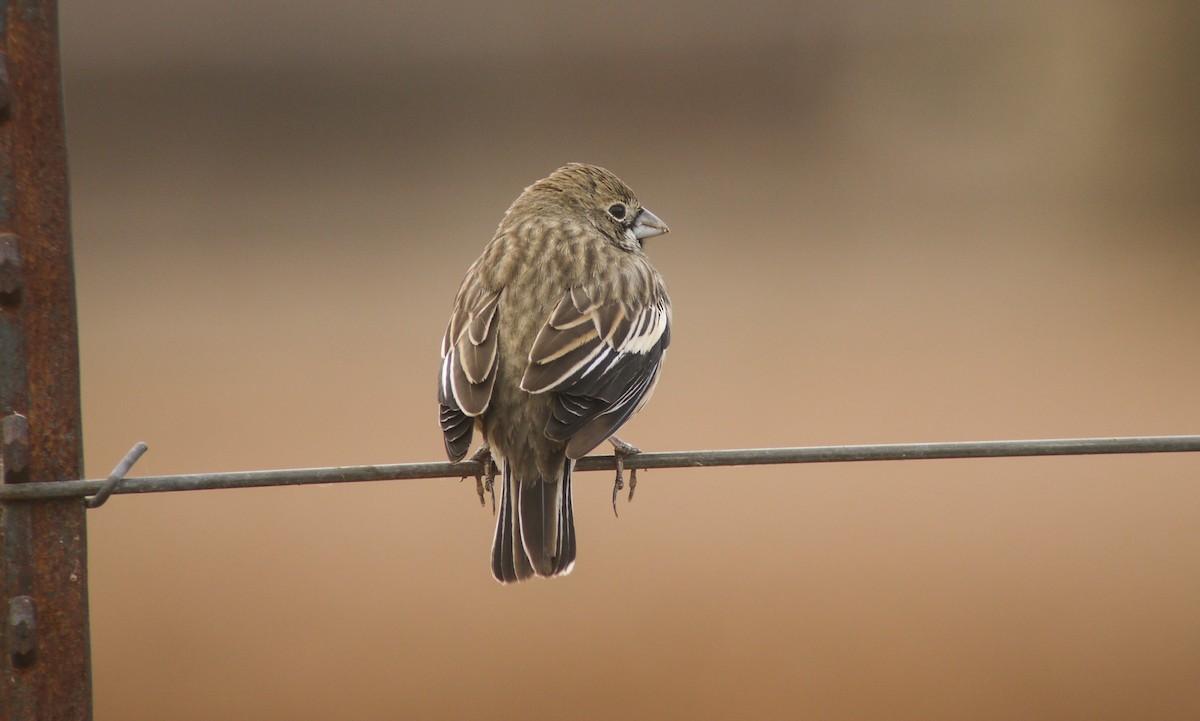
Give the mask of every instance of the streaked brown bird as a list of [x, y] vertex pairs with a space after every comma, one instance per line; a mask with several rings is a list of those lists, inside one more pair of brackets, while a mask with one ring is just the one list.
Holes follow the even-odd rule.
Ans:
[[[527, 188], [510, 206], [490, 243], [468, 271], [455, 300], [443, 344], [439, 387], [440, 417], [447, 454], [453, 462], [465, 458], [477, 426], [503, 476], [492, 555], [492, 573], [501, 583], [569, 574], [577, 557], [570, 482], [575, 461], [606, 440], [651, 398], [670, 339], [671, 305], [663, 280], [643, 252], [646, 239], [669, 232], [666, 225], [640, 203], [633, 191], [611, 172], [591, 165], [569, 164]], [[633, 448], [612, 437], [616, 448]]]

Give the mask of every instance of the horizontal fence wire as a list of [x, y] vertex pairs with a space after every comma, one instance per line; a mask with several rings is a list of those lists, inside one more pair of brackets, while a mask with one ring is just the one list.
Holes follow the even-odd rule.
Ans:
[[[623, 466], [628, 470], [815, 463], [1116, 454], [1200, 452], [1200, 436], [1196, 435], [923, 443], [714, 450], [639, 453], [625, 457]], [[195, 474], [120, 478], [119, 470], [132, 464], [128, 455], [108, 479], [0, 484], [0, 502], [92, 496], [100, 492], [125, 494], [401, 480], [474, 477], [484, 473], [483, 463], [476, 461], [393, 464]], [[578, 460], [576, 471], [613, 471], [616, 467], [614, 456], [591, 456]], [[130, 456], [146, 451], [142, 443], [130, 450]]]

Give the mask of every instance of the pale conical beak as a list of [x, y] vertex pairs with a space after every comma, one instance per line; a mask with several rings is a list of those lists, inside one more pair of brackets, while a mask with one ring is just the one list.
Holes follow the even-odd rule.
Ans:
[[660, 235], [665, 234], [669, 232], [669, 228], [664, 222], [648, 209], [642, 208], [637, 217], [631, 229], [635, 237], [640, 241]]

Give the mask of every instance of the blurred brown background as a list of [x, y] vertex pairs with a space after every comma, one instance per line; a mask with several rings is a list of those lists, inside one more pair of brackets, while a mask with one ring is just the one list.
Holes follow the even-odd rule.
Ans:
[[[78, 0], [61, 4], [89, 477], [103, 476], [135, 440], [151, 444], [138, 475], [441, 459], [434, 396], [438, 341], [458, 282], [520, 189], [568, 160], [594, 162], [615, 170], [674, 231], [649, 249], [676, 302], [674, 343], [655, 401], [622, 434], [647, 450], [1200, 432], [1200, 83], [1200, 10], [1195, 3], [795, 3], [559, 4], [205, 3]], [[643, 473], [637, 499], [612, 518], [609, 475], [583, 475], [575, 492], [580, 558], [570, 579], [501, 588], [488, 574], [492, 514], [478, 507], [471, 482], [432, 481], [121, 497], [89, 516], [97, 719], [578, 718], [1198, 719], [1200, 705], [1200, 457], [1177, 455], [802, 466]]]

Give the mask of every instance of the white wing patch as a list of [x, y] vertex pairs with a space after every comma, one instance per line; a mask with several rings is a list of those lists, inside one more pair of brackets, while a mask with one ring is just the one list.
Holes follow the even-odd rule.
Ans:
[[658, 343], [670, 322], [671, 314], [670, 308], [664, 302], [654, 306], [648, 307], [638, 314], [637, 324], [633, 326], [624, 341], [616, 348], [619, 353], [636, 353], [645, 354]]
[[[530, 352], [529, 365], [521, 383], [522, 390], [535, 394], [565, 389], [598, 373], [602, 375], [609, 372], [630, 354], [645, 355], [657, 347], [670, 326], [671, 310], [665, 301], [639, 309], [630, 317], [623, 306], [613, 309], [593, 305], [580, 309], [576, 308], [572, 293], [568, 293], [537, 337]], [[605, 325], [603, 315], [607, 310], [614, 318]], [[572, 310], [580, 315], [564, 319]], [[622, 325], [629, 329], [622, 334]]]

